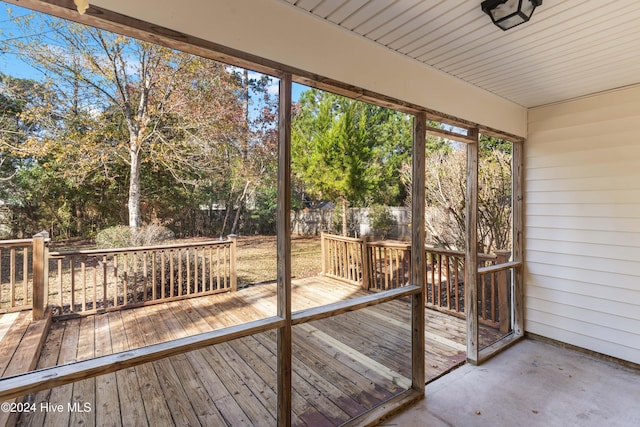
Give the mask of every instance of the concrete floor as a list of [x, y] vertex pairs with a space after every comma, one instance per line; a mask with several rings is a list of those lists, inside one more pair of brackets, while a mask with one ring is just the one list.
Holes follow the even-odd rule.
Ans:
[[513, 426], [581, 426], [624, 426], [640, 426], [640, 371], [627, 368], [580, 353], [539, 341], [526, 339], [479, 366], [467, 364], [426, 386], [426, 398], [404, 412], [385, 421], [381, 426], [490, 426], [494, 427]]

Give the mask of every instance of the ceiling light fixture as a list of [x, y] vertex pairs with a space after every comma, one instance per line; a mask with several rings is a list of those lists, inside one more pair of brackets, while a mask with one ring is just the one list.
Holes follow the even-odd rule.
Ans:
[[494, 24], [503, 30], [507, 30], [528, 21], [531, 17], [536, 7], [542, 5], [542, 0], [486, 0], [481, 3], [481, 7], [484, 12], [490, 16]]

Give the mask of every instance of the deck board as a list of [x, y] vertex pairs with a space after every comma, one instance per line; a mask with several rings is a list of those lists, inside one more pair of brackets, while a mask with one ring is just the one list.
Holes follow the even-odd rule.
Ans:
[[[47, 412], [45, 418], [45, 425], [65, 426], [69, 425], [70, 413], [67, 409], [67, 405], [72, 401], [74, 384], [67, 384], [52, 389], [48, 401], [44, 404], [50, 404], [54, 406], [63, 405], [63, 410]], [[77, 360], [77, 354], [78, 342], [80, 334], [80, 319], [73, 319], [62, 324], [57, 324], [56, 326], [63, 329], [62, 340], [59, 348], [59, 352], [57, 364], [59, 365], [72, 362]]]
[[[269, 331], [42, 392], [29, 397], [34, 403], [89, 403], [94, 410], [89, 413], [26, 414], [18, 421], [23, 425], [130, 425], [143, 426], [166, 425], [168, 421], [176, 425], [274, 425], [277, 406], [276, 385], [276, 332]], [[340, 424], [409, 387], [411, 377], [410, 306], [407, 298], [295, 326], [293, 330], [293, 385], [292, 424], [298, 426], [319, 426]], [[54, 322], [38, 364], [39, 368], [131, 349], [275, 315], [276, 289], [275, 283], [250, 287], [234, 292], [88, 316], [84, 318]], [[465, 320], [427, 309], [426, 381], [436, 377], [464, 360]], [[293, 281], [292, 308], [298, 311], [367, 294], [359, 288], [323, 277]]]
[[[122, 420], [120, 414], [121, 409], [118, 392], [117, 376], [116, 373], [110, 373], [95, 378], [95, 386], [96, 390], [95, 397], [95, 402], [96, 420], [100, 420], [101, 424], [112, 426], [122, 426]], [[96, 316], [95, 321], [95, 349], [94, 356], [97, 357], [113, 353], [113, 349], [111, 341], [111, 332], [109, 329], [109, 320], [108, 316]]]
[[[150, 404], [145, 397], [151, 395], [160, 396], [160, 389], [155, 376], [152, 365], [146, 364], [133, 368], [129, 368], [115, 372], [121, 413], [120, 418], [124, 425], [123, 415], [126, 416], [126, 423], [135, 426], [146, 426], [157, 417], [158, 421], [161, 417], [170, 417], [170, 413], [165, 401], [161, 399], [151, 399]], [[113, 352], [123, 351], [144, 345], [142, 339], [138, 338], [135, 319], [131, 311], [109, 313], [95, 317], [108, 317], [108, 325], [112, 343]], [[148, 380], [144, 381], [145, 373]]]
[[29, 325], [31, 314], [28, 312], [17, 312], [15, 313], [8, 313], [1, 316], [3, 325], [2, 330], [3, 337], [0, 341], [0, 377], [5, 376], [11, 361], [16, 354], [16, 351]]
[[[38, 321], [31, 321], [32, 316], [30, 311], [20, 311], [0, 314], [0, 377], [7, 377], [20, 374], [35, 369], [40, 356], [46, 333], [49, 327], [49, 311], [45, 319]], [[14, 412], [0, 411], [0, 426], [15, 424], [18, 414]], [[22, 398], [9, 400], [11, 402], [24, 402]]]

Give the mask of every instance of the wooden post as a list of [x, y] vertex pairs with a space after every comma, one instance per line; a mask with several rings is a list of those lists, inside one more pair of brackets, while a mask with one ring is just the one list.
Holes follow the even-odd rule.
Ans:
[[[45, 230], [33, 236], [32, 251], [32, 267], [33, 281], [32, 290], [33, 294], [32, 301], [33, 306], [32, 313], [32, 321], [43, 320], [47, 304], [48, 286], [48, 249], [46, 245], [49, 240], [49, 234]], [[27, 270], [23, 273], [27, 276]], [[27, 255], [25, 249], [25, 259]]]
[[422, 112], [415, 115], [413, 133], [412, 172], [412, 209], [411, 272], [411, 284], [421, 287], [421, 292], [412, 296], [411, 303], [412, 307], [411, 316], [412, 344], [412, 388], [424, 395], [425, 389], [425, 297], [426, 291], [425, 282], [425, 168], [426, 118], [426, 113]]
[[362, 281], [361, 285], [364, 290], [368, 290], [370, 286], [369, 279], [370, 281], [370, 269], [369, 264], [368, 249], [367, 244], [368, 238], [364, 235], [361, 239], [361, 253], [362, 258], [361, 262], [362, 274]]
[[237, 272], [236, 261], [237, 239], [237, 235], [235, 234], [228, 235], [228, 239], [231, 240], [230, 251], [230, 287], [231, 291], [237, 291]]
[[277, 231], [277, 316], [284, 319], [284, 326], [277, 329], [277, 426], [282, 427], [291, 427], [292, 399], [292, 341], [291, 304], [291, 201], [290, 193], [291, 169], [291, 102], [292, 80], [291, 74], [287, 73], [281, 76], [279, 89], [278, 152], [277, 213], [276, 217]]
[[[465, 242], [465, 310], [467, 329], [467, 359], [470, 363], [477, 364], [479, 359], [478, 332], [478, 304], [477, 281], [478, 257], [477, 224], [478, 166], [478, 143], [467, 143], [466, 189], [465, 220], [466, 235]], [[478, 129], [472, 129], [469, 136], [478, 139]]]
[[524, 295], [523, 286], [524, 266], [523, 245], [524, 239], [523, 196], [523, 177], [524, 141], [513, 142], [512, 167], [512, 179], [513, 205], [512, 209], [513, 221], [513, 261], [522, 262], [521, 266], [514, 269], [512, 290], [514, 304], [513, 313], [514, 317], [513, 322], [513, 331], [516, 336], [524, 336]]
[[[509, 297], [507, 275], [511, 273], [510, 269], [498, 272], [497, 273], [498, 303], [498, 314], [500, 327], [499, 328], [501, 332], [506, 333], [511, 330], [510, 307], [510, 299]], [[507, 250], [495, 250], [496, 257], [496, 265], [508, 262], [511, 254], [511, 252]]]

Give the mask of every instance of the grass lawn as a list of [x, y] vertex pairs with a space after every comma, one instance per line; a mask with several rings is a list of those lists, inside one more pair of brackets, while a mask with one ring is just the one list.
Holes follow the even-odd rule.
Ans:
[[[239, 236], [238, 241], [236, 266], [239, 286], [255, 283], [275, 281], [277, 276], [276, 265], [276, 236]], [[293, 236], [292, 241], [292, 277], [297, 278], [315, 276], [321, 272], [321, 258], [320, 237], [313, 237]]]

